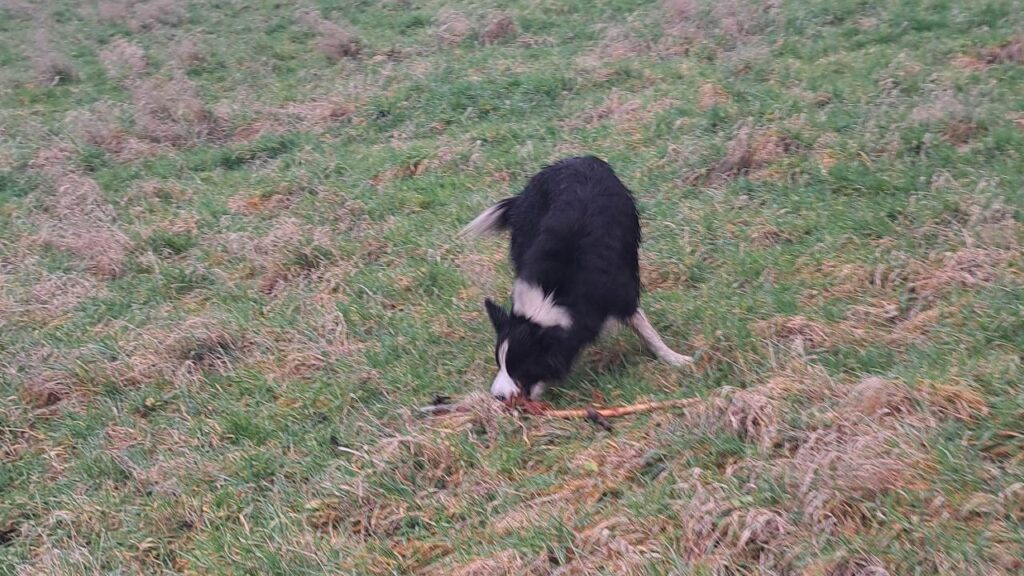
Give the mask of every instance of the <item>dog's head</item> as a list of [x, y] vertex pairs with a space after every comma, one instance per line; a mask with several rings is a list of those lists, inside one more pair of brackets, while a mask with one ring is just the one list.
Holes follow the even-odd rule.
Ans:
[[513, 295], [515, 304], [511, 313], [490, 300], [485, 300], [485, 307], [496, 333], [495, 359], [499, 372], [491, 387], [491, 392], [496, 398], [507, 399], [520, 394], [536, 398], [548, 385], [564, 379], [568, 372], [571, 360], [566, 353], [566, 343], [571, 321], [564, 309], [551, 310], [556, 307], [548, 300], [545, 309], [530, 304], [536, 304], [520, 285]]

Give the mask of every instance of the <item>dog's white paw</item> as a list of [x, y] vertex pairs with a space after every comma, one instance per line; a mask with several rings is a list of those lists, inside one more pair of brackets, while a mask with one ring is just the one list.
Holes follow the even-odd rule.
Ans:
[[530, 400], [539, 400], [547, 388], [547, 385], [543, 382], [538, 382], [530, 389]]
[[694, 358], [690, 356], [680, 354], [678, 353], [673, 352], [669, 353], [665, 353], [661, 359], [665, 362], [673, 366], [681, 367], [690, 366], [694, 363]]

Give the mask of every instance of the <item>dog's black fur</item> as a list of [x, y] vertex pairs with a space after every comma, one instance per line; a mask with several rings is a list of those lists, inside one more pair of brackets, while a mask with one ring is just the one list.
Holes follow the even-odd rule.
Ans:
[[[544, 386], [564, 380], [580, 350], [596, 339], [609, 319], [625, 323], [638, 311], [640, 291], [638, 256], [641, 234], [639, 218], [632, 195], [607, 163], [593, 156], [564, 159], [538, 172], [518, 196], [505, 199], [481, 214], [466, 230], [474, 234], [511, 230], [511, 256], [517, 278], [512, 311], [507, 311], [488, 299], [484, 304], [497, 334], [495, 356], [499, 366], [516, 385], [516, 390], [498, 384], [502, 371], [491, 390], [500, 397], [518, 393], [537, 397]], [[508, 344], [504, 365], [500, 356], [504, 343]], [[518, 299], [531, 301], [524, 311]]]

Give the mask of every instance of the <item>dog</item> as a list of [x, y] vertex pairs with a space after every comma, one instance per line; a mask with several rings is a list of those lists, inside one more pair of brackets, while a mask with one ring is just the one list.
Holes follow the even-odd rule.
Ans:
[[532, 177], [519, 195], [502, 200], [475, 217], [459, 234], [463, 237], [477, 237], [510, 231], [510, 254], [516, 276], [512, 290], [512, 308], [508, 311], [487, 298], [483, 304], [496, 333], [494, 354], [498, 372], [490, 389], [493, 396], [506, 401], [520, 395], [537, 401], [548, 386], [564, 381], [579, 353], [615, 324], [628, 324], [659, 359], [677, 367], [692, 364], [692, 358], [673, 351], [662, 340], [639, 306], [641, 287], [639, 271], [640, 220], [633, 196], [608, 164], [595, 156], [566, 158], [548, 166]]

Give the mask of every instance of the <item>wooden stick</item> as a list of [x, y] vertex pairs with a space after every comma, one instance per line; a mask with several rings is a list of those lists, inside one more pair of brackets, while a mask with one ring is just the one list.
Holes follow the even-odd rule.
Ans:
[[544, 410], [540, 414], [547, 417], [572, 419], [585, 418], [592, 418], [590, 412], [592, 411], [605, 418], [618, 417], [637, 413], [670, 408], [688, 406], [700, 401], [696, 398], [688, 398], [656, 402], [650, 402], [624, 406], [605, 408], [599, 408], [556, 410]]
[[[689, 406], [701, 400], [697, 398], [685, 398], [614, 407], [554, 410], [547, 407], [545, 403], [517, 404], [505, 404], [511, 409], [523, 409], [522, 411], [533, 416], [542, 416], [554, 418], [573, 419], [589, 418], [593, 420], [595, 414], [603, 418], [619, 417], [644, 412], [672, 408]], [[419, 407], [419, 411], [426, 414], [438, 416], [451, 413], [465, 411], [465, 408], [455, 404], [439, 404], [429, 406]]]

